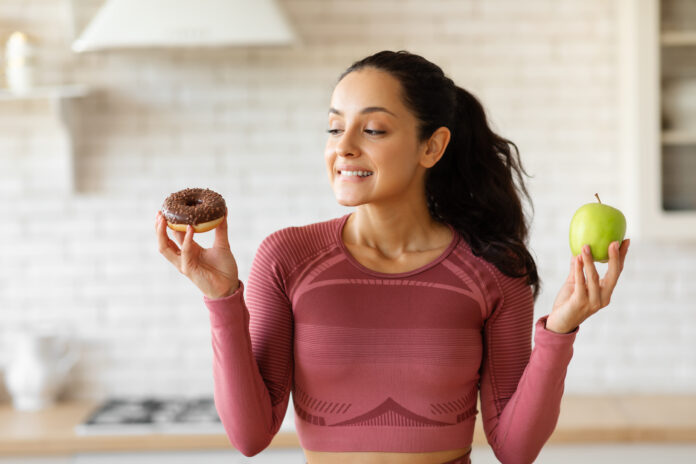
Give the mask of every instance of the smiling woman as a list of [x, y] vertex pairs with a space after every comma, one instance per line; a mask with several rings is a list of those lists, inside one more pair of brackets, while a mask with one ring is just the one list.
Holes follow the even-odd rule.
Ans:
[[414, 53], [383, 51], [353, 64], [340, 78], [331, 97], [325, 158], [328, 178], [338, 202], [356, 209], [341, 217], [302, 226], [284, 228], [265, 237], [255, 255], [245, 289], [227, 240], [227, 219], [217, 228], [213, 248], [203, 250], [193, 239], [193, 231], [174, 232], [180, 247], [168, 238], [165, 222], [158, 216], [156, 227], [161, 253], [202, 290], [211, 321], [216, 406], [231, 443], [249, 457], [266, 448], [280, 428], [292, 393], [297, 433], [309, 464], [342, 463], [450, 464], [469, 463], [479, 394], [484, 432], [497, 458], [503, 462], [533, 462], [556, 426], [567, 368], [579, 324], [607, 304], [622, 269], [629, 242], [611, 245], [607, 275], [600, 280], [589, 252], [571, 260], [570, 272], [549, 314], [534, 321], [534, 300], [539, 287], [535, 263], [526, 247], [528, 226], [520, 202], [526, 194], [519, 155], [514, 144], [490, 131], [481, 103], [471, 94], [453, 83], [439, 67]]

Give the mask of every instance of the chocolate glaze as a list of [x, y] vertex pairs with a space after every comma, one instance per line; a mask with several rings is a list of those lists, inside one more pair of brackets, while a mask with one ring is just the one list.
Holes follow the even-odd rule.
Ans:
[[171, 194], [165, 200], [161, 210], [166, 220], [171, 223], [176, 224], [187, 224], [196, 225], [202, 223], [208, 222], [221, 217], [226, 213], [226, 205], [223, 197], [219, 194], [209, 189], [195, 188], [188, 188]]

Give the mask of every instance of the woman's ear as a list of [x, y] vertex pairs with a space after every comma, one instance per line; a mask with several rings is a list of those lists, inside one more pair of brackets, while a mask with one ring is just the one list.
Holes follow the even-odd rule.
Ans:
[[433, 166], [437, 163], [444, 153], [450, 140], [451, 134], [449, 129], [443, 126], [434, 131], [430, 138], [429, 138], [425, 144], [425, 150], [422, 155], [421, 159], [421, 163], [424, 167], [429, 168]]

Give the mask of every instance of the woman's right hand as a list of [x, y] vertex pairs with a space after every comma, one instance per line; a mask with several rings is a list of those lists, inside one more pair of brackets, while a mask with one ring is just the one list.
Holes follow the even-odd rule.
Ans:
[[159, 210], [156, 217], [156, 224], [159, 252], [183, 274], [189, 278], [208, 298], [218, 298], [228, 296], [238, 289], [239, 285], [237, 264], [230, 249], [227, 232], [227, 213], [215, 232], [215, 239], [212, 247], [208, 249], [203, 248], [193, 240], [193, 227], [188, 225], [186, 233], [178, 231], [173, 231], [176, 238], [181, 248], [169, 238], [167, 231], [167, 222]]

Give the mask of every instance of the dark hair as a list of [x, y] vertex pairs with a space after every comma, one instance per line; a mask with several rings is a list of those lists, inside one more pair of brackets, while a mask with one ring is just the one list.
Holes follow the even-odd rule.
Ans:
[[540, 283], [535, 262], [526, 245], [529, 230], [520, 198], [525, 196], [533, 210], [531, 199], [524, 184], [522, 173], [528, 175], [522, 166], [517, 147], [514, 143], [494, 133], [488, 125], [484, 109], [477, 98], [447, 77], [441, 68], [422, 57], [402, 50], [397, 52], [382, 51], [355, 62], [340, 76], [339, 81], [349, 73], [368, 67], [387, 72], [401, 83], [404, 101], [420, 122], [419, 131], [420, 140], [427, 140], [438, 127], [447, 127], [452, 135], [443, 157], [426, 172], [426, 193], [429, 212], [435, 220], [451, 224], [465, 239], [476, 256], [481, 256], [493, 264], [503, 273], [511, 277], [527, 277], [527, 283], [533, 287], [535, 300], [539, 293]]

